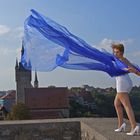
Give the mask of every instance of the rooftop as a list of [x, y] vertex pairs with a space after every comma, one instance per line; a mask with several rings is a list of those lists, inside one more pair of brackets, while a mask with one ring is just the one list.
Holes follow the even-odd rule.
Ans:
[[67, 108], [69, 107], [68, 98], [68, 89], [66, 88], [60, 87], [58, 88], [26, 88], [25, 91], [25, 104], [31, 109], [59, 109], [63, 108], [61, 109]]
[[9, 91], [4, 95], [0, 97], [0, 99], [15, 99], [16, 93], [16, 91], [14, 90], [10, 90], [12, 91]]

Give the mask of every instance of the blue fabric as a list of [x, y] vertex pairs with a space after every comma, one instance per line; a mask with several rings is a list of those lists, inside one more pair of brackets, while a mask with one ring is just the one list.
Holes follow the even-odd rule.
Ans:
[[102, 71], [107, 73], [111, 76], [118, 76], [129, 72], [124, 69], [128, 67], [128, 66], [122, 62], [113, 55], [105, 51], [100, 51], [97, 49], [93, 47], [88, 44], [83, 40], [69, 32], [66, 28], [62, 26], [48, 18], [42, 15], [36, 11], [35, 10], [31, 10], [32, 14], [25, 20], [24, 27], [24, 37], [23, 41], [24, 51], [21, 58], [21, 62], [24, 68], [29, 69], [27, 70], [48, 71], [52, 71], [58, 66], [69, 69], [82, 70], [93, 70]]

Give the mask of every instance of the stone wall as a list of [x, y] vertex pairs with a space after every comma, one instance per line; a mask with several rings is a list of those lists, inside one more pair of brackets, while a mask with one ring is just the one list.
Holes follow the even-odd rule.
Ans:
[[107, 140], [107, 138], [102, 135], [97, 131], [93, 128], [92, 128], [88, 125], [85, 123], [81, 122], [81, 140]]
[[35, 120], [37, 121], [11, 121], [0, 123], [0, 140], [81, 140], [80, 122], [76, 121], [70, 122], [61, 122], [53, 121], [55, 122], [49, 121]]
[[0, 121], [0, 140], [133, 140], [140, 140], [140, 135], [138, 136], [128, 136], [125, 134], [131, 130], [130, 124], [128, 120], [125, 120], [126, 124], [126, 132], [117, 133], [113, 131], [117, 128], [117, 118], [75, 118], [71, 119], [66, 118], [68, 119], [56, 119], [36, 120], [16, 121]]

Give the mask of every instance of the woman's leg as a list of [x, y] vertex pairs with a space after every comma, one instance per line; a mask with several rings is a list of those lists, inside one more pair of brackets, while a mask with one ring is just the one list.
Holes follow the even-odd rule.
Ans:
[[118, 97], [123, 105], [125, 109], [130, 122], [132, 128], [133, 130], [136, 126], [136, 122], [134, 114], [130, 101], [128, 94], [129, 93], [120, 93], [119, 92]]
[[114, 104], [118, 118], [118, 128], [122, 125], [123, 121], [123, 110], [120, 99], [119, 100], [118, 95], [117, 93], [114, 101]]

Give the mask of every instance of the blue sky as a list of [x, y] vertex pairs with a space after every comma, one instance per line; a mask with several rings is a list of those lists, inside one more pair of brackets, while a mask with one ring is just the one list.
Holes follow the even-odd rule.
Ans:
[[[34, 9], [66, 27], [69, 31], [83, 39], [89, 44], [99, 49], [104, 48], [111, 52], [110, 45], [113, 42], [120, 42], [124, 43], [126, 49], [125, 52], [125, 56], [131, 61], [140, 65], [139, 56], [140, 58], [140, 20], [139, 16], [140, 10], [140, 0], [0, 0], [0, 59], [0, 70], [1, 68], [0, 77], [0, 90], [7, 90], [16, 88], [15, 81], [15, 74], [14, 70], [16, 58], [20, 59], [20, 54], [21, 42], [23, 34], [23, 28], [24, 20], [31, 14], [29, 9]], [[61, 86], [81, 86], [84, 84], [86, 84], [97, 87], [114, 87], [115, 83], [114, 78], [109, 77], [106, 73], [94, 71], [78, 71], [58, 68], [51, 72], [46, 72], [38, 73], [38, 77], [40, 82], [40, 86], [48, 86], [52, 85]], [[138, 77], [131, 73], [131, 75], [134, 85], [139, 85], [140, 81], [140, 77]], [[34, 81], [34, 72], [32, 78]]]

